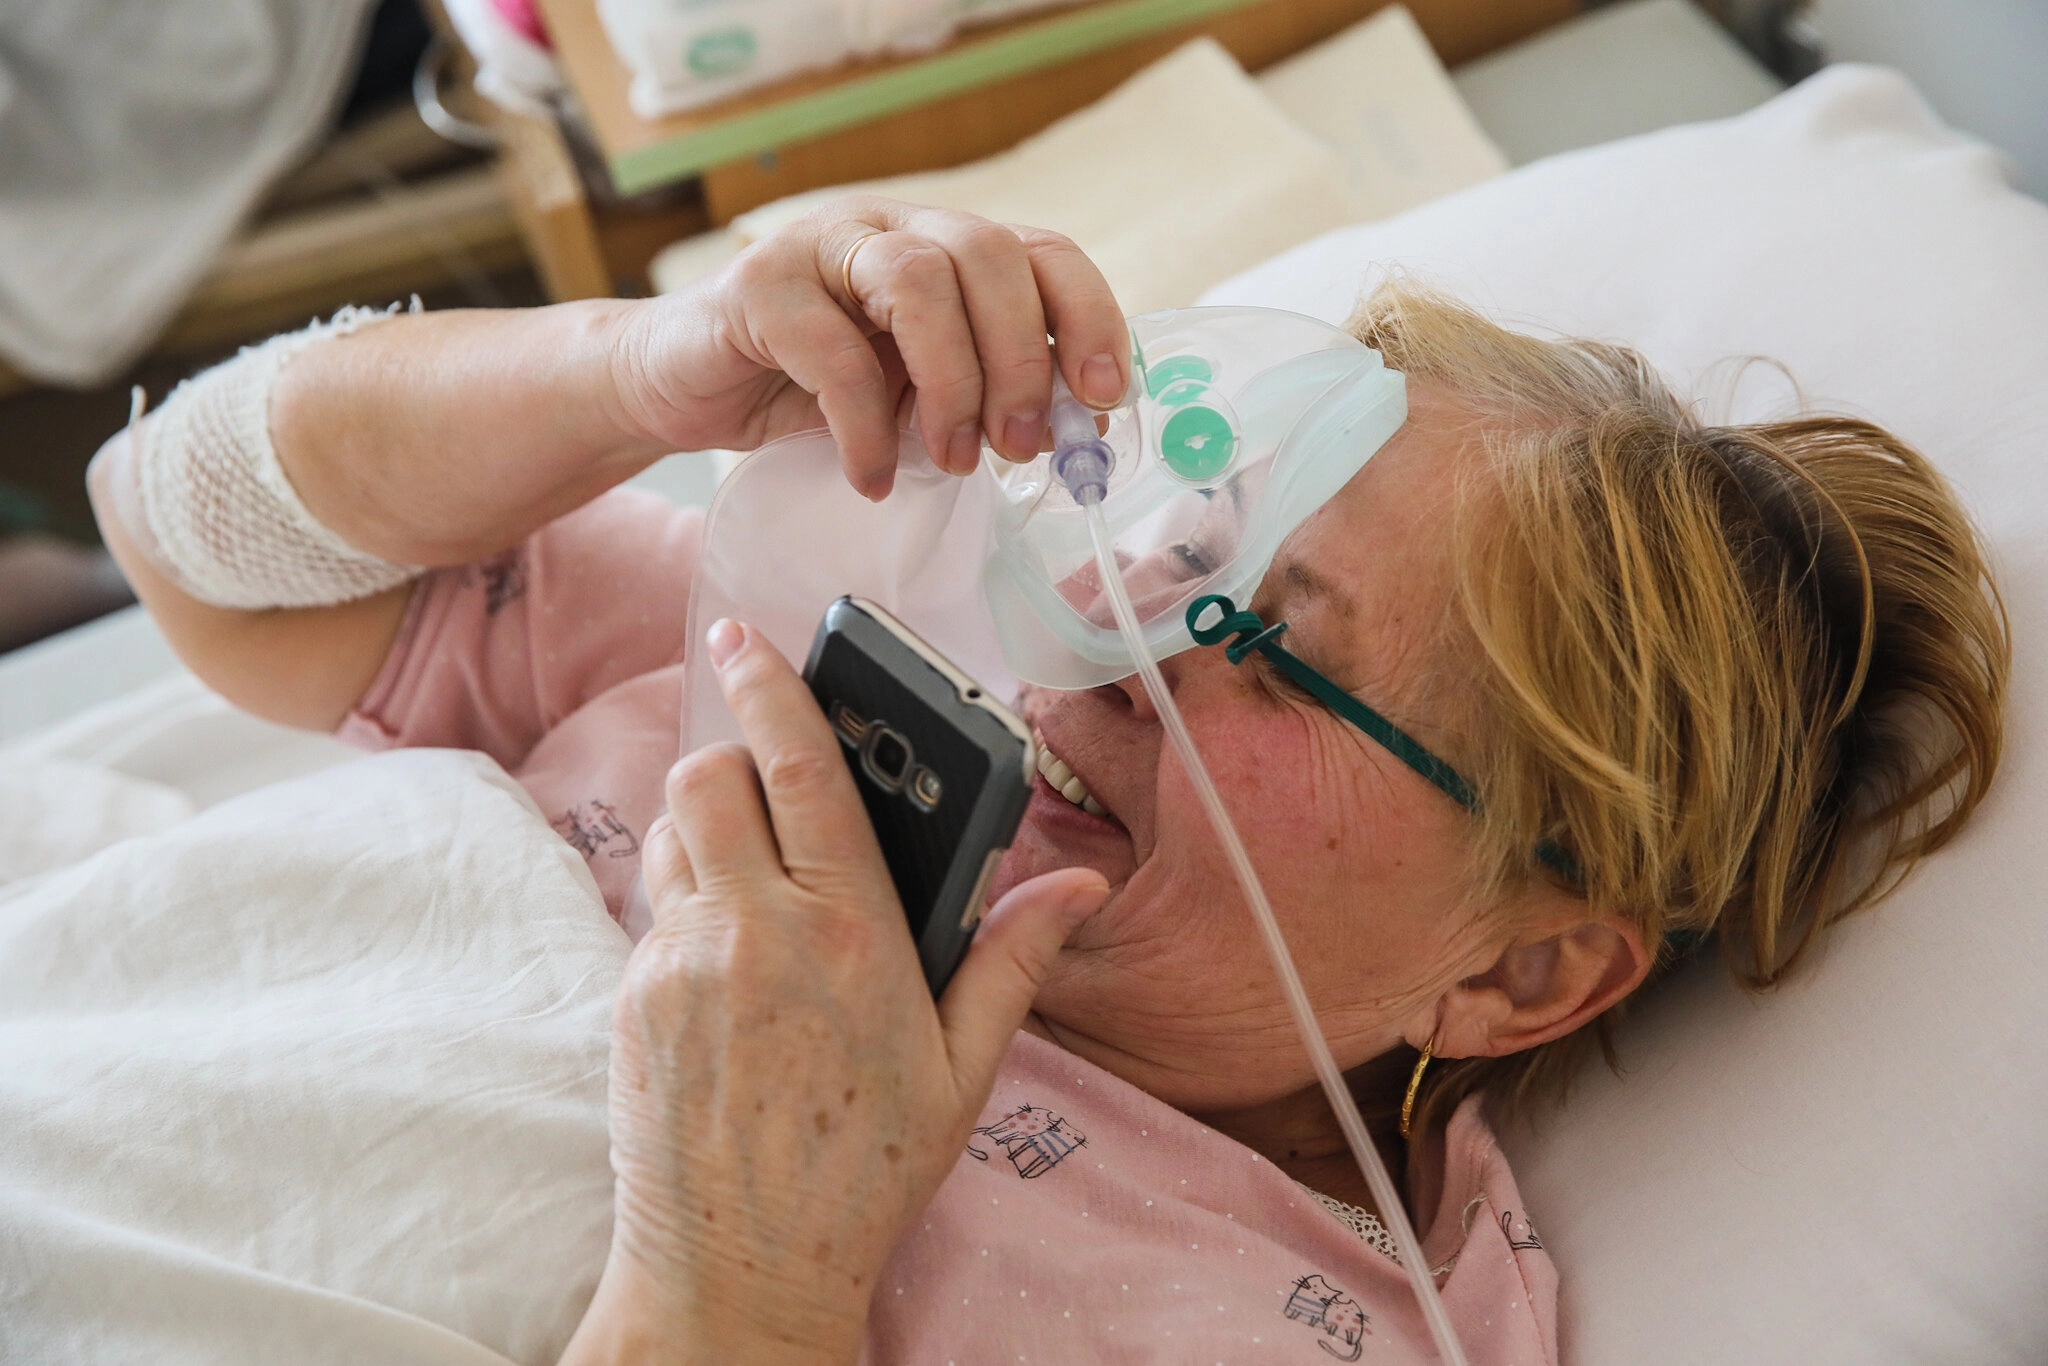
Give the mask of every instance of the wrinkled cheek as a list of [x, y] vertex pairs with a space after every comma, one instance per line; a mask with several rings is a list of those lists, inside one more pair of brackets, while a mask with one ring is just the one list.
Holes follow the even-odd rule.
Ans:
[[1170, 876], [1153, 860], [1140, 869], [1070, 940], [1066, 958], [1087, 974], [1113, 974], [1118, 988], [1104, 1004], [1116, 1008], [1115, 996], [1130, 993], [1130, 1003], [1158, 992], [1179, 1000], [1189, 992], [1235, 994], [1242, 965], [1250, 963], [1259, 979], [1271, 979], [1251, 920], [1226, 872], [1218, 883], [1212, 869], [1202, 868], [1203, 876]]

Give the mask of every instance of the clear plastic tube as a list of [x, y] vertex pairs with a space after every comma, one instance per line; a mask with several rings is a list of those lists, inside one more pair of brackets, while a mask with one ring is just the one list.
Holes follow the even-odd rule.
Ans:
[[[1106, 467], [1090, 478], [1084, 473], [1092, 462], [1084, 454], [1074, 477], [1061, 476], [1085, 510], [1103, 585], [1147, 693], [1227, 855], [1254, 918], [1319, 1081], [1393, 1239], [1442, 1361], [1450, 1366], [1467, 1366], [1401, 1197], [1374, 1144], [1320, 1028], [1275, 917], [1241, 839], [1199, 755], [1156, 662], [1151, 658], [1134, 608], [1122, 580], [1101, 502]], [[1056, 394], [1055, 413], [1062, 399], [1074, 403], [1064, 392]], [[1095, 435], [1091, 418], [1087, 436], [1092, 441]]]

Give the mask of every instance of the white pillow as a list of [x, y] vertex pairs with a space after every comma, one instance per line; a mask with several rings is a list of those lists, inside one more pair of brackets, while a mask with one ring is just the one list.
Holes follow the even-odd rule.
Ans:
[[1506, 172], [1509, 160], [1477, 120], [1407, 6], [1393, 3], [1332, 37], [1258, 72], [1256, 84], [1286, 116], [1339, 154], [1353, 178], [1374, 205], [1370, 218], [1386, 217]]
[[125, 841], [78, 865], [0, 889], [0, 1308], [0, 1361], [212, 1366], [369, 1361], [451, 1366], [554, 1361], [588, 1301], [608, 1248], [611, 1198], [605, 1099], [611, 1005], [629, 945], [606, 912], [585, 865], [496, 764], [476, 754], [415, 749], [361, 760], [218, 805], [163, 834]]
[[1289, 120], [1215, 40], [1202, 37], [1146, 68], [1104, 97], [1005, 151], [969, 165], [799, 193], [740, 215], [731, 226], [745, 240], [758, 240], [819, 204], [850, 190], [870, 191], [910, 202], [969, 210], [1000, 222], [1023, 222], [1064, 232], [1082, 246], [1103, 270], [1128, 313], [1189, 304], [1202, 289], [1321, 231], [1371, 215], [1373, 199], [1349, 177], [1342, 157]]
[[2048, 1361], [2048, 1163], [2048, 923], [2040, 890], [2048, 884], [2048, 762], [2038, 722], [2048, 706], [2048, 207], [2009, 189], [1995, 153], [1943, 128], [1901, 76], [1875, 68], [1832, 68], [1748, 115], [1553, 158], [1384, 224], [1333, 232], [1210, 292], [1204, 302], [1266, 304], [1342, 319], [1371, 273], [1398, 262], [1509, 320], [1635, 343], [1672, 378], [1747, 420], [1783, 413], [1793, 397], [1756, 366], [1734, 387], [1725, 358], [1756, 354], [1784, 361], [1813, 406], [1867, 415], [1919, 446], [1953, 479], [1991, 539], [2017, 650], [2005, 764], [1976, 822], [1887, 902], [1840, 927], [1826, 953], [1789, 987], [1759, 999], [1740, 994], [1713, 962], [1698, 963], [1652, 993], [1620, 1038], [1625, 1075], [1589, 1070], [1562, 1111], [1508, 1143], [1517, 1176], [1562, 1272], [1561, 1330], [1566, 1359], [1579, 1363]]

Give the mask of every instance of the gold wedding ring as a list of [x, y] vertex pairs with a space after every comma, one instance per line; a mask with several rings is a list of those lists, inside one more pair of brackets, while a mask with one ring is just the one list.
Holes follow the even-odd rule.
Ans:
[[864, 245], [875, 237], [882, 235], [884, 230], [874, 229], [857, 238], [848, 248], [843, 258], [841, 272], [843, 295], [848, 302], [856, 306], [860, 306], [860, 301], [854, 292], [851, 275], [856, 256]]

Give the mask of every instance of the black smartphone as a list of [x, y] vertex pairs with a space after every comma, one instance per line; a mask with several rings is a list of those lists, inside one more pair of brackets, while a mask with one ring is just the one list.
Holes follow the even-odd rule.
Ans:
[[804, 675], [841, 744], [908, 919], [928, 985], [936, 998], [958, 966], [979, 923], [991, 876], [1023, 817], [1035, 772], [1031, 733], [1024, 723], [932, 647], [877, 604], [844, 596], [828, 607], [813, 639]]

